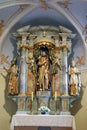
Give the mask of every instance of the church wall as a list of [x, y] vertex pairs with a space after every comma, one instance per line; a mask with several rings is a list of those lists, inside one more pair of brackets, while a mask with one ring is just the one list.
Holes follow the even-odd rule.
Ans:
[[13, 101], [7, 97], [7, 93], [6, 89], [7, 89], [6, 81], [4, 76], [6, 76], [5, 72], [4, 74], [3, 72], [3, 77], [0, 73], [0, 130], [10, 130], [10, 124], [12, 115], [16, 112], [16, 105], [14, 101]]
[[75, 115], [76, 123], [77, 130], [86, 130], [87, 128], [87, 104], [86, 106], [87, 102], [87, 72], [84, 72], [80, 75], [83, 75], [81, 76], [82, 80], [82, 88], [81, 97], [78, 103], [78, 100], [77, 102], [77, 106], [75, 107], [74, 105], [74, 112], [78, 107], [79, 109]]

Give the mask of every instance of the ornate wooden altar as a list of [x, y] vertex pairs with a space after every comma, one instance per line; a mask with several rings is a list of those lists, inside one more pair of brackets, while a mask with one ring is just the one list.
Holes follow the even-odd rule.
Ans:
[[[13, 34], [16, 37], [17, 41], [17, 49], [16, 51], [18, 52], [19, 58], [15, 58], [18, 60], [18, 64], [15, 64], [19, 67], [17, 68], [14, 66], [16, 59], [11, 66], [11, 68], [12, 72], [13, 70], [13, 76], [11, 72], [10, 81], [9, 80], [8, 90], [11, 90], [9, 91], [8, 92], [9, 96], [17, 102], [17, 113], [40, 114], [39, 113], [38, 109], [42, 106], [46, 106], [51, 110], [49, 114], [70, 114], [69, 110], [70, 104], [70, 103], [73, 99], [79, 95], [80, 86], [81, 86], [80, 78], [80, 74], [78, 70], [76, 68], [72, 63], [68, 70], [68, 66], [69, 60], [68, 62], [68, 57], [71, 53], [71, 46], [72, 34], [71, 30], [61, 26], [57, 27], [47, 26], [42, 26], [34, 27], [26, 26], [22, 28], [17, 30], [17, 32]], [[14, 80], [16, 84], [15, 84], [14, 88], [12, 84]], [[71, 67], [74, 68], [72, 72]], [[16, 70], [17, 71], [14, 71], [14, 67]]]

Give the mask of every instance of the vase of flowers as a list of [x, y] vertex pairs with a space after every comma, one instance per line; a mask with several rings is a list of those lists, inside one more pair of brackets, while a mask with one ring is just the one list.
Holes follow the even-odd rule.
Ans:
[[41, 106], [39, 109], [39, 110], [41, 113], [42, 114], [49, 114], [50, 110], [47, 106]]

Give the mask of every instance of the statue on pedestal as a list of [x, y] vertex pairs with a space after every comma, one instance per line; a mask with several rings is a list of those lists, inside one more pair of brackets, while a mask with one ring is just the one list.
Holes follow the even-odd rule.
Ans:
[[4, 68], [9, 74], [8, 88], [8, 94], [13, 95], [19, 94], [18, 93], [18, 70], [17, 59], [15, 58], [11, 61], [11, 65], [9, 69]]
[[40, 56], [38, 58], [38, 64], [37, 62], [38, 68], [38, 81], [40, 89], [41, 90], [48, 90], [49, 89], [50, 77], [50, 62], [48, 56], [47, 56], [45, 51], [42, 51]]
[[82, 81], [79, 81], [79, 74], [80, 74], [78, 70], [78, 68], [76, 68], [75, 62], [72, 58], [68, 71], [69, 77], [69, 87], [70, 95], [79, 95], [79, 86], [80, 88], [79, 83]]
[[60, 86], [59, 81], [60, 83], [59, 78], [59, 73], [61, 70], [61, 61], [59, 53], [56, 53], [55, 51], [54, 57], [52, 61], [52, 88], [53, 94], [54, 96], [56, 91], [58, 97], [59, 95], [60, 97]]
[[34, 63], [33, 52], [28, 52], [28, 62], [27, 60], [28, 68], [28, 76], [27, 80], [28, 78], [27, 83], [27, 95], [31, 95], [32, 92], [35, 93], [35, 77], [34, 70], [35, 72]]

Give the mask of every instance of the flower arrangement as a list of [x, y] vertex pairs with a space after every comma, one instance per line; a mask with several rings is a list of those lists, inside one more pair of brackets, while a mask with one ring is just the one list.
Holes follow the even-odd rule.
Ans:
[[42, 114], [45, 114], [50, 112], [50, 109], [46, 106], [42, 106], [39, 108], [39, 112], [40, 110]]

